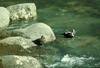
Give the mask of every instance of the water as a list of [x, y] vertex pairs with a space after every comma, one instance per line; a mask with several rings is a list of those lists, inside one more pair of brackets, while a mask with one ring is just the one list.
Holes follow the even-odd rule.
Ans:
[[[50, 2], [37, 0], [35, 1], [38, 7], [37, 6], [38, 15], [38, 19], [37, 21], [46, 23], [47, 24], [52, 28], [57, 38], [55, 41], [47, 44], [41, 49], [41, 53], [40, 57], [35, 57], [42, 63], [47, 67], [50, 68], [100, 68], [100, 52], [99, 54], [100, 48], [100, 30], [99, 32], [100, 26], [100, 20], [99, 18], [100, 16], [98, 12], [99, 12], [99, 1], [95, 0], [98, 2], [89, 2], [89, 4], [87, 1], [81, 2], [76, 0], [72, 0], [72, 2], [71, 2], [68, 0], [68, 2], [64, 3], [63, 0], [59, 1], [51, 6], [52, 3]], [[76, 30], [76, 34], [74, 38], [72, 39], [67, 39], [65, 38], [61, 35], [64, 31], [69, 30], [71, 31], [74, 28]], [[33, 21], [31, 20], [27, 21], [18, 21], [17, 24], [13, 24], [9, 26], [12, 28], [20, 28], [20, 26], [25, 27], [29, 24], [32, 24]], [[10, 1], [6, 3], [3, 0], [1, 5], [7, 6], [8, 5], [18, 3], [22, 3], [27, 2], [29, 1]], [[98, 5], [91, 5], [92, 3], [96, 3]], [[31, 55], [32, 56], [34, 57], [34, 51]], [[38, 54], [38, 49], [35, 53]], [[62, 1], [64, 4], [65, 5], [62, 5]], [[45, 4], [45, 5], [42, 4], [46, 3]], [[43, 5], [43, 7], [40, 6]], [[31, 2], [30, 0], [29, 2]], [[86, 4], [88, 3], [88, 5]], [[75, 1], [77, 2], [74, 2]], [[77, 4], [78, 3], [80, 4]], [[50, 5], [47, 5], [48, 4]]]
[[[46, 66], [49, 68], [58, 68], [58, 67], [62, 68], [66, 68], [66, 67], [68, 68], [72, 68], [76, 66], [79, 67], [77, 66], [81, 67], [85, 65], [86, 66], [91, 67], [93, 67], [89, 65], [91, 64], [88, 62], [91, 62], [95, 60], [95, 58], [91, 57], [85, 58], [87, 57], [80, 57], [72, 56], [68, 54], [66, 54], [61, 60], [60, 62], [57, 62], [53, 64], [49, 65]], [[89, 63], [86, 63], [87, 62]]]

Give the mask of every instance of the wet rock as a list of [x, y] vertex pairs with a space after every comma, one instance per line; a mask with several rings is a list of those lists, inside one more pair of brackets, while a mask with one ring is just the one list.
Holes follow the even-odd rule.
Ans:
[[6, 38], [2, 40], [0, 40], [0, 52], [1, 56], [2, 54], [15, 53], [21, 53], [19, 52], [26, 50], [24, 51], [30, 52], [30, 51], [26, 49], [36, 46], [30, 39], [28, 39], [21, 37], [9, 37], [7, 38]]
[[36, 23], [34, 24], [33, 24], [24, 28], [20, 29], [18, 29], [15, 31], [21, 32], [26, 36], [28, 37], [33, 41], [37, 39], [41, 38], [42, 35], [44, 37], [44, 41], [43, 39], [44, 43], [50, 42], [55, 40], [56, 38], [54, 34], [54, 33], [50, 27], [50, 26], [47, 25], [43, 23]]
[[8, 10], [6, 8], [2, 7], [0, 7], [0, 28], [3, 28], [8, 26], [9, 24], [10, 19], [9, 21], [9, 19], [10, 15], [8, 14], [10, 14]]
[[8, 6], [7, 8], [10, 12], [10, 16], [11, 20], [25, 19], [27, 20], [28, 19], [33, 18], [35, 21], [37, 17], [36, 7], [34, 3], [22, 3], [24, 4], [19, 4]]
[[12, 55], [9, 55], [5, 56], [0, 56], [1, 61], [2, 59], [3, 68], [42, 68], [42, 66], [38, 60], [32, 57], [28, 56], [22, 56]]

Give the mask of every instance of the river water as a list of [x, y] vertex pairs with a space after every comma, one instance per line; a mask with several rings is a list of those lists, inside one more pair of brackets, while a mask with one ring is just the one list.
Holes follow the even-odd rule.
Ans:
[[[100, 26], [100, 21], [99, 17], [97, 17], [90, 15], [87, 13], [77, 13], [72, 11], [68, 11], [70, 10], [66, 8], [65, 9], [60, 7], [50, 6], [49, 7], [41, 8], [37, 7], [38, 14], [38, 18], [37, 21], [39, 22], [43, 22], [49, 25], [53, 30], [55, 34], [57, 39], [53, 42], [45, 44], [44, 45], [41, 49], [40, 57], [37, 57], [38, 61], [39, 59], [41, 63], [42, 63], [48, 68], [100, 68], [100, 36], [100, 30], [99, 32]], [[61, 34], [65, 31], [72, 31], [70, 30], [75, 29], [76, 31], [75, 37], [71, 39], [64, 38]], [[7, 3], [4, 1], [3, 0], [1, 6], [5, 6], [16, 3], [14, 1], [7, 2]], [[21, 25], [25, 25], [26, 24], [21, 24], [20, 22], [20, 20], [16, 26], [15, 24], [15, 27], [19, 27]], [[30, 22], [31, 22], [31, 25], [33, 21], [27, 21]], [[22, 0], [21, 3], [23, 3], [24, 3]], [[18, 3], [20, 3], [20, 0], [19, 2], [17, 2]], [[25, 22], [23, 21], [21, 21], [21, 22]], [[32, 56], [34, 57], [33, 54]]]

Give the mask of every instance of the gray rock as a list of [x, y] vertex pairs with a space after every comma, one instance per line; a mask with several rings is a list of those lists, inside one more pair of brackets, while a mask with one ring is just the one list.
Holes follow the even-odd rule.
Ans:
[[20, 36], [25, 38], [29, 38], [26, 36], [21, 32], [15, 31], [15, 29], [8, 30], [10, 29], [7, 28], [5, 29], [1, 29], [0, 32], [0, 40], [4, 39], [8, 37], [13, 37]]
[[18, 45], [24, 48], [25, 49], [29, 48], [33, 46], [37, 46], [29, 39], [28, 39], [21, 37], [10, 37], [6, 38], [2, 40], [0, 40], [0, 43], [5, 43], [11, 45]]
[[42, 68], [42, 66], [38, 60], [32, 57], [28, 56], [22, 56], [12, 55], [9, 55], [5, 56], [0, 56], [0, 59], [3, 66], [3, 68]]
[[33, 24], [24, 28], [20, 29], [16, 29], [15, 31], [21, 32], [26, 36], [28, 37], [33, 41], [39, 38], [41, 38], [41, 36], [44, 36], [45, 40], [44, 39], [44, 43], [50, 42], [55, 40], [56, 38], [54, 34], [54, 33], [50, 27], [50, 26], [47, 25], [43, 23], [37, 23]]
[[7, 8], [10, 12], [10, 16], [11, 20], [25, 19], [28, 20], [26, 19], [33, 18], [33, 20], [36, 20], [37, 16], [36, 7], [34, 3], [22, 3], [24, 4], [19, 4], [8, 6]]
[[10, 37], [6, 38], [2, 40], [0, 40], [0, 54], [2, 55], [3, 54], [14, 53], [18, 53], [26, 51], [30, 53], [31, 52], [27, 49], [35, 46], [37, 46], [29, 39], [28, 39], [21, 37]]
[[10, 14], [8, 10], [6, 8], [2, 7], [0, 7], [0, 28], [3, 28], [8, 26], [9, 24], [10, 19], [9, 21], [9, 19], [10, 15], [8, 14]]

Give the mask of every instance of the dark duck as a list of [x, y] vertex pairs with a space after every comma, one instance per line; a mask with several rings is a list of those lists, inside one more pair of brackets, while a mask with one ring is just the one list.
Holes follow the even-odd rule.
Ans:
[[45, 42], [45, 38], [46, 37], [42, 36], [41, 37], [33, 41], [31, 41], [37, 45], [36, 47], [39, 51], [39, 53], [38, 57], [40, 57], [41, 53], [40, 49], [41, 51], [41, 48]]
[[45, 38], [46, 37], [42, 36], [41, 37], [33, 41], [32, 42], [36, 44], [36, 45], [40, 47], [41, 46], [43, 45], [45, 41], [44, 42]]
[[71, 33], [71, 31], [65, 32], [63, 34], [65, 38], [73, 38], [75, 35], [75, 30], [73, 29]]

